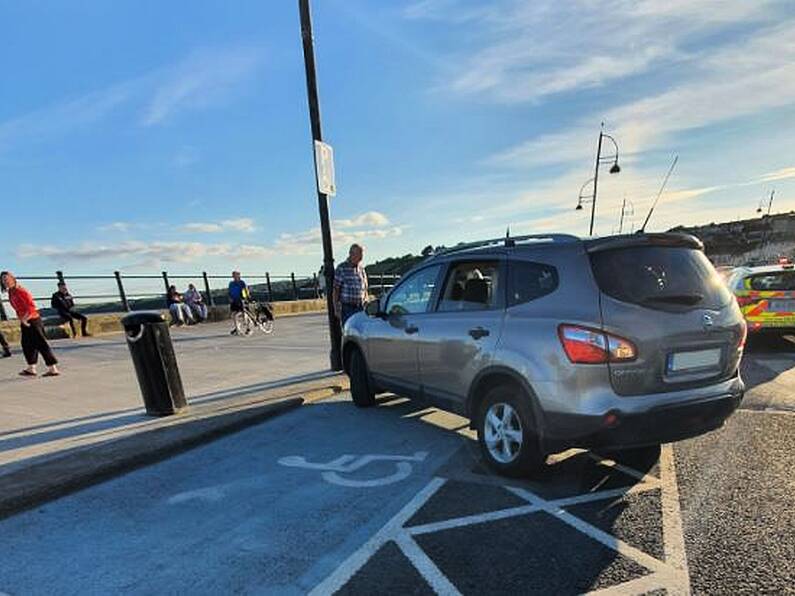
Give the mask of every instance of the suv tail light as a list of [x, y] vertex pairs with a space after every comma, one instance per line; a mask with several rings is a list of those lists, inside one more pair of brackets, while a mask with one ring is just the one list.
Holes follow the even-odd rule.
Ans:
[[742, 351], [746, 344], [748, 332], [748, 328], [746, 323], [743, 319], [741, 332], [740, 337], [740, 341], [738, 346], [738, 350]]
[[634, 360], [637, 356], [637, 352], [633, 343], [624, 338], [595, 329], [577, 325], [561, 324], [558, 329], [560, 340], [566, 354], [572, 363], [587, 364], [598, 364], [610, 362], [625, 362]]

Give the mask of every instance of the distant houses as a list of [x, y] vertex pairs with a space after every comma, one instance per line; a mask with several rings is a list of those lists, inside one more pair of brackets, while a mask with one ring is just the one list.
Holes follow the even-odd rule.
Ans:
[[698, 226], [677, 226], [669, 231], [687, 233], [696, 236], [704, 243], [706, 253], [716, 265], [748, 265], [765, 263], [782, 256], [791, 258], [795, 257], [795, 212], [758, 217], [757, 218]]

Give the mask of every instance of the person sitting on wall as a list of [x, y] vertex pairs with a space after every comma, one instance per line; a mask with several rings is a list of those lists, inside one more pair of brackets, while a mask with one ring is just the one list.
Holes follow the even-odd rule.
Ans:
[[86, 316], [74, 310], [74, 300], [67, 287], [65, 281], [60, 281], [57, 285], [57, 291], [51, 296], [51, 306], [63, 320], [69, 324], [73, 338], [77, 338], [77, 332], [75, 324], [75, 319], [81, 322], [81, 332], [83, 337], [90, 337], [91, 335], [87, 330], [88, 320]]
[[172, 323], [181, 326], [185, 324], [193, 324], [194, 320], [190, 308], [184, 301], [182, 296], [177, 290], [175, 286], [171, 285], [168, 290], [167, 297], [167, 304], [172, 317]]
[[184, 295], [184, 302], [190, 309], [192, 313], [198, 322], [202, 322], [206, 320], [208, 315], [208, 310], [206, 304], [204, 304], [201, 292], [196, 289], [195, 285], [191, 283]]

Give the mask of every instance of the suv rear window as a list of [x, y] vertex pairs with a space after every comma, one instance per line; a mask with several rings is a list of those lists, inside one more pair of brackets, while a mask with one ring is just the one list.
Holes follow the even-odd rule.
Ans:
[[693, 248], [653, 246], [637, 246], [591, 253], [592, 268], [601, 291], [620, 301], [661, 309], [682, 307], [710, 308], [724, 306], [732, 297], [704, 253]]
[[748, 278], [746, 284], [749, 289], [759, 291], [791, 291], [795, 290], [795, 271], [780, 271], [754, 275]]

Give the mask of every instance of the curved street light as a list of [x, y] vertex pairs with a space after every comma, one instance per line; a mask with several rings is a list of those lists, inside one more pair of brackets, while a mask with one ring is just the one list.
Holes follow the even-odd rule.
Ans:
[[584, 183], [581, 188], [579, 192], [578, 199], [578, 203], [574, 210], [583, 210], [583, 204], [592, 202], [593, 200], [594, 194], [586, 195], [583, 194], [586, 186], [593, 183], [595, 179], [591, 178]]
[[[581, 189], [576, 210], [581, 210], [585, 202], [591, 202], [591, 216], [589, 230], [589, 236], [593, 235], [594, 222], [598, 185], [599, 166], [602, 164], [612, 162], [612, 165], [609, 170], [609, 174], [618, 174], [621, 170], [618, 162], [619, 156], [619, 149], [616, 140], [611, 136], [604, 132], [604, 123], [601, 123], [601, 127], [599, 137], [595, 165], [595, 174], [592, 180], [585, 183]], [[602, 156], [602, 144], [605, 137], [613, 143], [615, 154]], [[583, 189], [593, 180], [593, 193], [589, 196], [582, 196]]]

